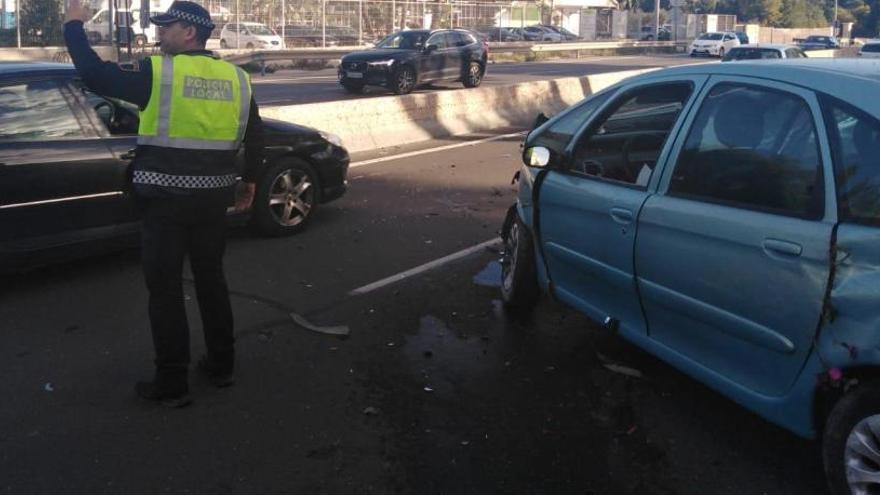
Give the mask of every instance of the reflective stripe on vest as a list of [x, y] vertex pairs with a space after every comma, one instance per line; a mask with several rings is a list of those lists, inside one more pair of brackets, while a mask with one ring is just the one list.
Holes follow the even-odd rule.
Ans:
[[235, 150], [239, 148], [243, 139], [249, 116], [251, 93], [250, 81], [244, 71], [230, 63], [205, 56], [156, 56], [150, 57], [153, 74], [152, 93], [147, 106], [141, 113], [138, 144], [173, 148], [207, 150]]
[[236, 183], [237, 177], [235, 174], [216, 176], [186, 176], [166, 174], [157, 172], [141, 171], [133, 171], [132, 183], [192, 189], [201, 189], [222, 188], [231, 186]]

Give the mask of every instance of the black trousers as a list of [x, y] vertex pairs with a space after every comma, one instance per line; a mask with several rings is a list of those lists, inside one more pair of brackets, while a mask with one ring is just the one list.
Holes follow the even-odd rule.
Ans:
[[185, 381], [190, 358], [190, 339], [182, 285], [183, 260], [188, 256], [194, 278], [197, 297], [209, 360], [214, 366], [231, 372], [234, 360], [233, 316], [223, 266], [226, 237], [226, 207], [229, 199], [224, 195], [208, 195], [147, 199], [141, 200], [143, 218], [142, 237], [142, 264], [149, 295], [149, 314], [156, 357], [155, 361], [158, 381]]

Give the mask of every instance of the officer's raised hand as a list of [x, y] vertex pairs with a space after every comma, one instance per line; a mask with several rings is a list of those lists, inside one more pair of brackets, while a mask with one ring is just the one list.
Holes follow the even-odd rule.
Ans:
[[89, 12], [87, 8], [83, 6], [80, 0], [67, 0], [66, 7], [66, 21], [80, 21], [85, 22], [89, 17]]

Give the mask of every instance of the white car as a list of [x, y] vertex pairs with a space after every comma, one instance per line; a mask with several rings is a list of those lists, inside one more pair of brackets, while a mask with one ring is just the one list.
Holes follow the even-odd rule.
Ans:
[[700, 36], [692, 42], [687, 52], [693, 57], [700, 55], [714, 56], [723, 57], [732, 48], [740, 45], [739, 40], [734, 32], [709, 32]]
[[859, 57], [870, 58], [880, 58], [880, 40], [869, 40], [862, 46], [857, 54]]
[[750, 44], [731, 48], [722, 59], [723, 62], [746, 60], [776, 59], [795, 58], [807, 58], [806, 53], [800, 48], [794, 45], [778, 44]]
[[263, 23], [245, 22], [241, 23], [229, 23], [223, 26], [220, 35], [220, 47], [224, 49], [229, 48], [241, 49], [274, 50], [279, 50], [283, 49], [283, 43], [280, 37]]

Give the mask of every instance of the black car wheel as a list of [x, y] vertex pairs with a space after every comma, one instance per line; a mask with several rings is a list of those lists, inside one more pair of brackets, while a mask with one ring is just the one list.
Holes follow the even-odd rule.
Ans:
[[880, 384], [875, 382], [862, 384], [845, 394], [835, 405], [827, 419], [822, 441], [822, 453], [827, 482], [832, 495], [877, 493], [880, 489]]
[[344, 80], [341, 84], [346, 91], [353, 94], [359, 94], [363, 92], [365, 85], [363, 82], [357, 82], [349, 80]]
[[319, 185], [315, 171], [308, 163], [295, 158], [269, 166], [257, 185], [254, 201], [252, 223], [259, 233], [270, 236], [278, 236], [292, 234], [304, 229], [317, 207], [319, 198]]
[[502, 233], [504, 249], [501, 261], [502, 270], [501, 293], [503, 304], [507, 311], [518, 314], [527, 314], [533, 309], [539, 300], [540, 292], [537, 281], [536, 264], [533, 241], [528, 229], [520, 219], [514, 209], [511, 213], [515, 218], [508, 221]]
[[395, 73], [393, 80], [393, 85], [392, 90], [397, 94], [408, 94], [415, 88], [416, 82], [416, 75], [414, 70], [408, 66], [401, 66]]
[[228, 48], [228, 45], [225, 39], [221, 39], [220, 42], [220, 46], [223, 50], [224, 49]]
[[725, 50], [723, 47], [719, 49], [719, 58], [723, 58], [725, 54]]
[[483, 68], [481, 64], [477, 62], [471, 62], [469, 65], [467, 74], [463, 81], [464, 86], [468, 88], [473, 88], [477, 87], [481, 84], [483, 76]]
[[245, 48], [251, 50], [255, 48], [254, 47], [253, 43], [247, 43]]

